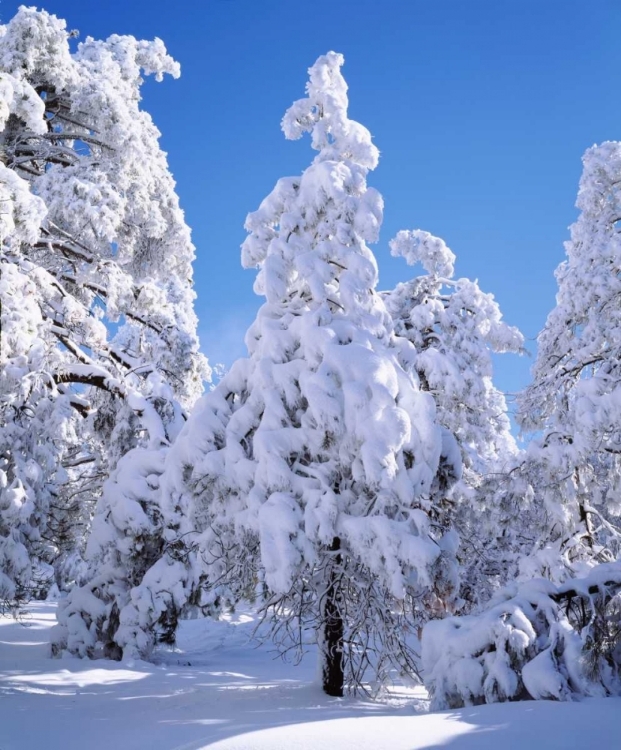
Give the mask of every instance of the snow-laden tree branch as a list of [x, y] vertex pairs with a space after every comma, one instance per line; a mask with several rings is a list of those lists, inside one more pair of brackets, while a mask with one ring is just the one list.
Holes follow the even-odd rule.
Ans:
[[548, 580], [536, 579], [501, 590], [480, 614], [430, 623], [425, 627], [422, 640], [425, 681], [436, 709], [519, 699], [570, 699], [574, 696], [617, 694], [621, 691], [621, 674], [618, 650], [621, 644], [621, 565], [617, 562], [594, 567], [587, 576], [556, 586]]

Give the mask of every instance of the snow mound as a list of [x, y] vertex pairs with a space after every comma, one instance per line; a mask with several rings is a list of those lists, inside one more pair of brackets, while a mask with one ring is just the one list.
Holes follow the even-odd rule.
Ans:
[[540, 699], [570, 700], [575, 696], [599, 696], [621, 693], [621, 642], [619, 624], [621, 616], [621, 561], [596, 566], [586, 576], [558, 586], [547, 580], [539, 579], [509, 586], [498, 593], [487, 609], [479, 614], [430, 622], [423, 628], [422, 653], [425, 683], [432, 697], [432, 708], [447, 708], [515, 700]]

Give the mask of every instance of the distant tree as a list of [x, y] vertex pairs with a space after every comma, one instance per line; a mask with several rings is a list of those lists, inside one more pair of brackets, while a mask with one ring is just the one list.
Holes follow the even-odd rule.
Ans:
[[493, 296], [482, 292], [476, 281], [454, 278], [455, 255], [441, 239], [421, 230], [399, 232], [390, 244], [392, 255], [404, 258], [410, 266], [421, 265], [424, 273], [384, 294], [387, 308], [394, 320], [395, 332], [414, 344], [415, 357], [403, 365], [414, 372], [422, 390], [431, 394], [435, 400], [438, 422], [454, 436], [458, 444], [463, 464], [463, 477], [440, 502], [448, 506], [461, 541], [458, 555], [462, 569], [462, 594], [470, 606], [489, 597], [494, 587], [504, 582], [512, 567], [503, 556], [518, 545], [505, 539], [519, 530], [518, 508], [505, 501], [507, 483], [515, 484], [507, 474], [521, 459], [512, 435], [505, 396], [493, 385], [492, 353], [521, 353], [524, 340], [519, 331], [503, 322], [499, 307]]
[[50, 571], [52, 562], [60, 585], [70, 584], [83, 568], [80, 557], [91, 516], [103, 483], [122, 455], [147, 442], [154, 450], [169, 443], [182, 426], [184, 410], [200, 395], [208, 369], [198, 348], [191, 282], [194, 251], [155, 126], [140, 106], [141, 73], [179, 76], [179, 66], [168, 56], [161, 41], [146, 42], [115, 34], [104, 42], [88, 38], [72, 50], [74, 33], [66, 30], [64, 22], [43, 11], [23, 7], [0, 33], [0, 133], [4, 231], [1, 250], [3, 320], [0, 371], [0, 555], [6, 591], [29, 588], [36, 570]]
[[524, 430], [536, 433], [529, 450], [530, 477], [541, 515], [531, 555], [523, 561], [523, 571], [560, 580], [595, 564], [619, 557], [621, 525], [621, 366], [619, 351], [621, 331], [621, 142], [606, 142], [588, 149], [583, 158], [584, 167], [577, 202], [580, 214], [565, 245], [567, 258], [557, 269], [558, 292], [556, 304], [538, 338], [538, 350], [532, 382], [521, 397], [519, 417]]

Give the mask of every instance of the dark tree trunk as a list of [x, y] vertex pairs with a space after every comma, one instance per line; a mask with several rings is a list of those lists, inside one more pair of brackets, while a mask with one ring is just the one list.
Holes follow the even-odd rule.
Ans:
[[[590, 513], [586, 509], [584, 503], [580, 502], [579, 505], [579, 517], [584, 526], [585, 533], [583, 538], [588, 548], [592, 549], [594, 545], [593, 526]], [[575, 468], [574, 477], [578, 488], [580, 483], [579, 470]]]
[[[325, 651], [323, 655], [323, 671], [322, 675], [323, 689], [326, 694], [336, 697], [342, 697], [344, 689], [343, 649], [344, 627], [341, 610], [341, 598], [337, 583], [338, 571], [342, 558], [340, 554], [335, 554], [330, 568], [324, 608], [324, 631], [323, 646]], [[340, 539], [335, 537], [330, 548], [330, 552], [338, 552], [340, 548]]]

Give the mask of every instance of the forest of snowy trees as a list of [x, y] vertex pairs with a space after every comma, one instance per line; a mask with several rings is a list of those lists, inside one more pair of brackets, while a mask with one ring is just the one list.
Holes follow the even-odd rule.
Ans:
[[318, 644], [322, 687], [328, 695], [380, 690], [396, 673], [423, 680], [437, 708], [510, 700], [621, 693], [621, 141], [596, 144], [584, 154], [575, 221], [556, 275], [559, 293], [539, 338], [531, 383], [518, 397], [517, 421], [525, 439], [518, 445], [512, 433], [505, 396], [493, 383], [492, 355], [523, 352], [523, 335], [505, 322], [495, 298], [470, 279], [454, 277], [455, 256], [443, 240], [421, 229], [403, 229], [390, 242], [391, 253], [404, 259], [403, 281], [390, 291], [378, 291], [378, 265], [369, 245], [379, 240], [384, 199], [368, 182], [380, 156], [366, 127], [350, 119], [342, 55], [330, 51], [311, 66], [304, 96], [286, 109], [281, 126], [286, 139], [307, 138], [314, 152], [302, 174], [280, 179], [246, 221], [241, 264], [256, 271], [254, 290], [262, 300], [245, 339], [247, 350], [214, 386], [197, 335], [192, 269], [195, 252], [155, 124], [140, 107], [142, 76], [180, 75], [162, 42], [120, 36], [77, 42], [61, 20], [45, 12], [23, 7], [0, 31], [0, 290], [2, 303], [0, 369], [0, 610], [9, 617], [33, 599], [59, 599], [51, 652], [92, 658], [149, 659], [158, 643], [173, 644], [180, 619], [218, 616], [242, 602], [250, 602], [279, 651], [300, 658], [310, 642]]

